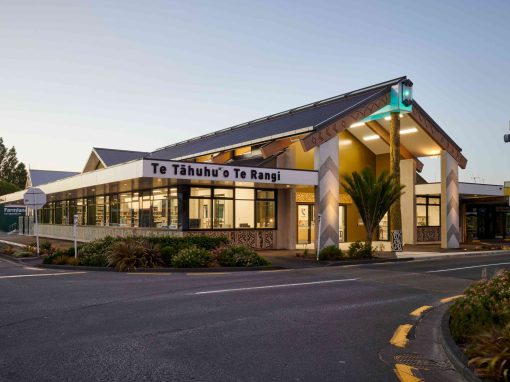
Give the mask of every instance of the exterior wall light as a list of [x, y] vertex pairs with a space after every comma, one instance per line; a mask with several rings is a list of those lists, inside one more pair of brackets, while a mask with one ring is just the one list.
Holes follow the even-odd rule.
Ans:
[[408, 107], [412, 105], [413, 99], [413, 90], [412, 92], [413, 83], [411, 80], [407, 79], [401, 82], [401, 102], [403, 105]]

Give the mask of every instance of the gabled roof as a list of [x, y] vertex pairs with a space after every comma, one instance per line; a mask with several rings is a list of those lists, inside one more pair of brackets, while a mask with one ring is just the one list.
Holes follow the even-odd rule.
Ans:
[[93, 149], [98, 156], [102, 162], [106, 167], [142, 158], [148, 154], [147, 152], [124, 150], [105, 148], [98, 148], [94, 147]]
[[238, 147], [266, 141], [279, 137], [289, 136], [312, 131], [318, 126], [339, 114], [359, 104], [398, 83], [407, 77], [401, 77], [389, 81], [302, 106], [245, 123], [192, 139], [161, 148], [149, 154], [147, 158], [158, 159], [184, 159], [195, 156], [202, 155], [228, 148]]
[[82, 172], [84, 173], [92, 171], [99, 169], [104, 168], [142, 158], [148, 154], [147, 152], [124, 150], [113, 149], [105, 148], [98, 148], [94, 147], [91, 152]]
[[79, 174], [79, 172], [57, 171], [49, 170], [45, 170], [29, 169], [28, 172], [27, 186], [31, 187], [35, 187], [69, 177]]

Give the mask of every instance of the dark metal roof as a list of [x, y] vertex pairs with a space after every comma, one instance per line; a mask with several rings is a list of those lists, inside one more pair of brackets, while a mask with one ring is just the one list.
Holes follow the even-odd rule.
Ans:
[[150, 153], [145, 152], [125, 150], [112, 149], [108, 148], [94, 148], [94, 150], [100, 158], [104, 164], [108, 167], [114, 165], [126, 162], [133, 160], [140, 159]]
[[29, 169], [29, 178], [31, 182], [31, 186], [35, 187], [69, 177], [79, 174], [79, 172], [58, 171], [44, 170]]
[[401, 77], [389, 81], [302, 106], [279, 113], [271, 115], [209, 134], [162, 148], [151, 153], [146, 157], [154, 159], [175, 159], [197, 155], [228, 147], [245, 144], [254, 141], [260, 142], [265, 139], [269, 140], [276, 135], [289, 135], [306, 128], [312, 130], [317, 126], [351, 107], [400, 82], [407, 77]]

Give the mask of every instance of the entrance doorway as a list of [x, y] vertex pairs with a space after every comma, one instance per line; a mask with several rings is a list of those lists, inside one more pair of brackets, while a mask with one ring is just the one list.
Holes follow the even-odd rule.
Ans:
[[[311, 244], [315, 242], [315, 232], [314, 209], [314, 204], [297, 204], [297, 244]], [[346, 242], [346, 205], [339, 205], [339, 242]]]
[[315, 235], [314, 212], [314, 204], [297, 204], [297, 244], [309, 244], [315, 242]]

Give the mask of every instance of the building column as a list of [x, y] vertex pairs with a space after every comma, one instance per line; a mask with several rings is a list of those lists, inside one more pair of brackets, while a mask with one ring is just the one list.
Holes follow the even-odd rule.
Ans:
[[320, 217], [320, 221], [316, 220], [316, 241], [320, 240], [316, 247], [319, 251], [326, 246], [333, 245], [338, 247], [339, 243], [339, 145], [339, 136], [337, 135], [316, 148], [314, 162], [315, 168], [318, 172], [319, 183], [315, 191], [315, 209]]
[[[294, 185], [289, 188], [277, 190], [277, 217], [278, 221], [276, 243], [278, 249], [296, 249], [297, 237], [297, 221], [296, 188]], [[295, 149], [291, 144], [285, 151], [277, 157], [277, 168], [288, 168], [292, 169], [296, 168], [296, 153]]]
[[404, 244], [416, 244], [417, 229], [416, 210], [416, 197], [415, 193], [416, 175], [416, 163], [414, 159], [400, 160], [400, 183], [405, 186], [401, 200], [402, 231]]
[[450, 154], [443, 150], [441, 153], [441, 248], [459, 248], [460, 235], [459, 224], [459, 196], [458, 173], [458, 163]]

